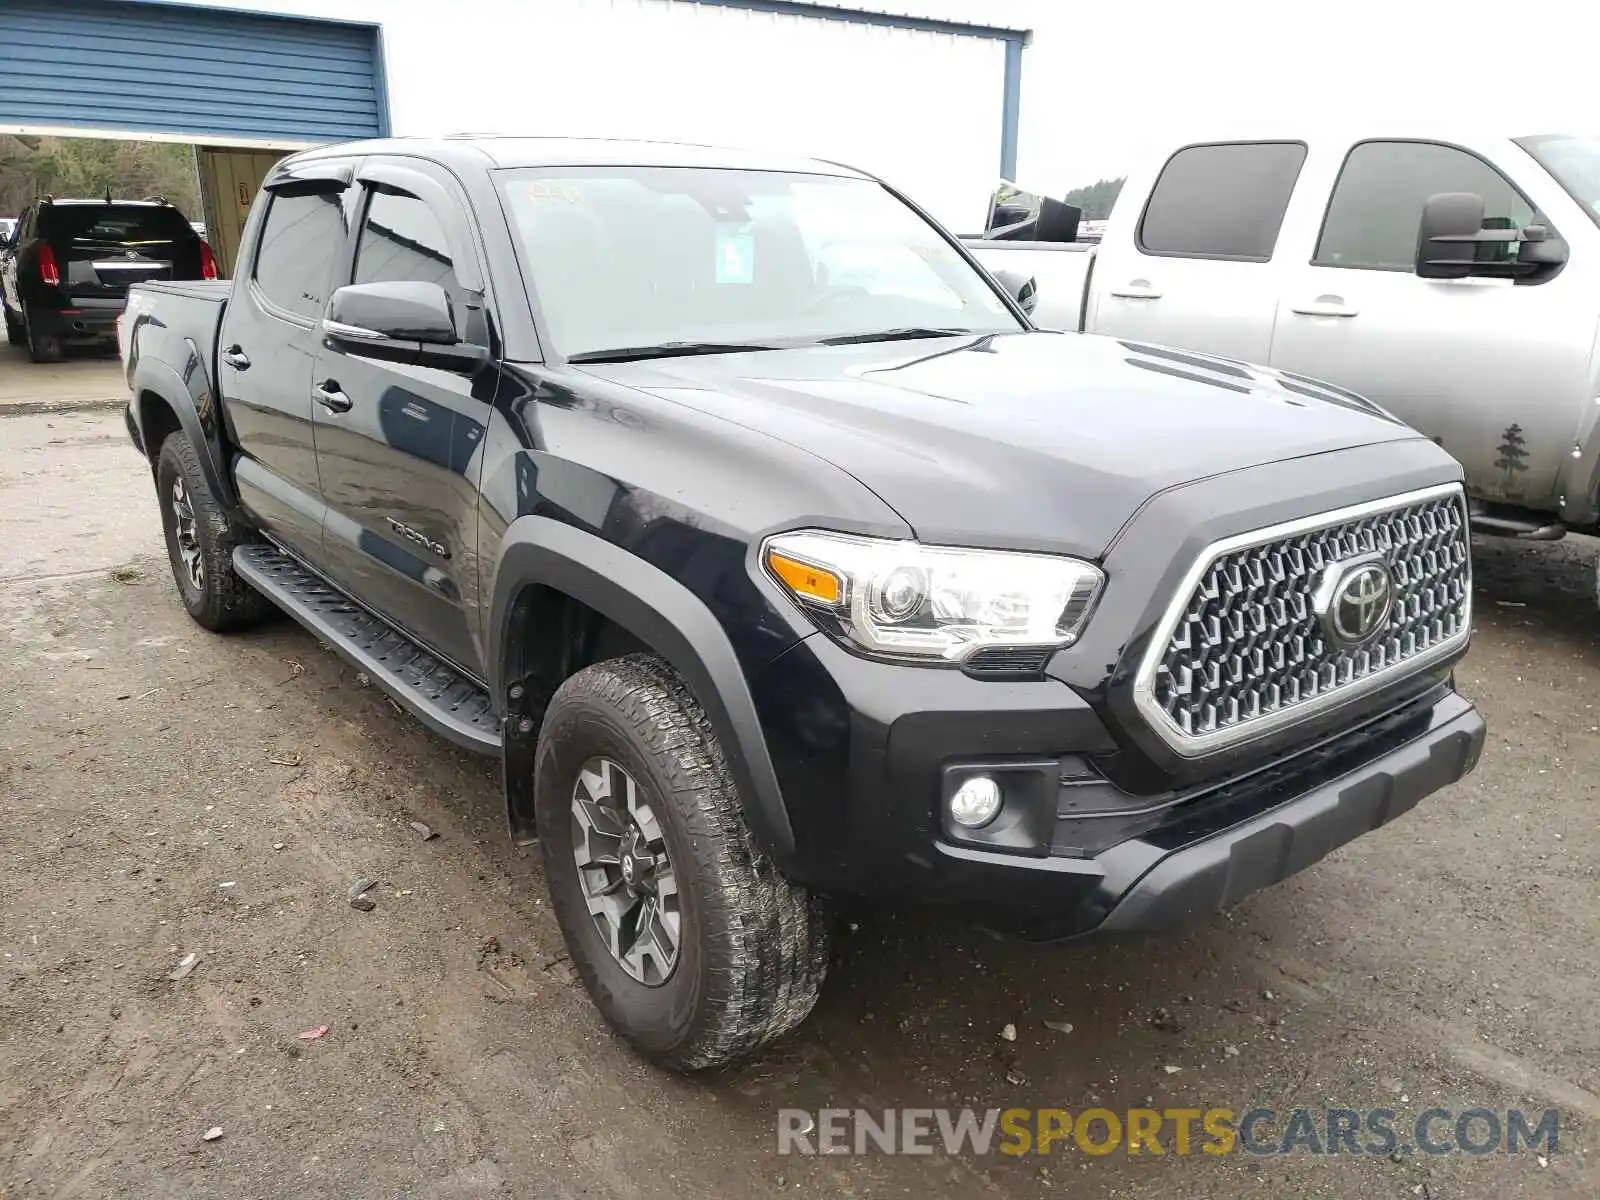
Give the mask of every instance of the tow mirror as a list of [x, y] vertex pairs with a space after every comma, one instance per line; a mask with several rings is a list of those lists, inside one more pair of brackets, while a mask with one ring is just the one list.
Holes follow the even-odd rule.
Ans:
[[1506, 218], [1486, 220], [1484, 199], [1475, 193], [1440, 193], [1427, 198], [1419, 227], [1415, 272], [1419, 277], [1431, 279], [1457, 279], [1472, 276], [1521, 279], [1536, 282], [1555, 273], [1568, 259], [1567, 243], [1542, 224], [1531, 224], [1519, 230]]
[[1025, 313], [1031, 316], [1037, 304], [1038, 295], [1035, 277], [1007, 269], [1000, 269], [992, 272], [995, 279]]

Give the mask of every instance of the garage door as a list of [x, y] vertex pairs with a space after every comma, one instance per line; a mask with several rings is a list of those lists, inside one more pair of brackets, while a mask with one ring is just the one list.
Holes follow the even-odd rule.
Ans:
[[136, 133], [188, 136], [186, 140], [219, 142], [312, 143], [381, 135], [388, 132], [376, 27], [369, 25], [288, 18], [129, 0], [9, 0], [0, 6], [0, 127], [28, 132]]

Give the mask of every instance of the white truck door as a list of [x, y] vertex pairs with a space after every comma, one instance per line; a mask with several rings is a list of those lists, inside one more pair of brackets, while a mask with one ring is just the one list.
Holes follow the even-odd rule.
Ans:
[[1437, 441], [1464, 465], [1470, 490], [1478, 497], [1553, 509], [1563, 462], [1571, 453], [1589, 383], [1589, 361], [1596, 323], [1593, 268], [1577, 252], [1557, 276], [1537, 283], [1485, 278], [1430, 280], [1413, 274], [1421, 215], [1430, 194], [1470, 191], [1484, 197], [1489, 225], [1520, 228], [1532, 222], [1542, 205], [1485, 157], [1461, 147], [1428, 141], [1368, 140], [1351, 147], [1339, 172], [1309, 264], [1286, 271], [1270, 361], [1273, 366], [1336, 383], [1371, 399]]
[[1097, 333], [1202, 351], [1250, 362], [1267, 362], [1280, 283], [1274, 251], [1283, 218], [1307, 151], [1299, 142], [1236, 142], [1184, 146], [1163, 165], [1140, 212], [1138, 195], [1126, 189], [1096, 258], [1087, 327]]

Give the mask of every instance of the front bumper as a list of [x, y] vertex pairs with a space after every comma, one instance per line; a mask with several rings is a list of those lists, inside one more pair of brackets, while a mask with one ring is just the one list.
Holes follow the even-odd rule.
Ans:
[[[1308, 867], [1338, 847], [1408, 812], [1428, 795], [1464, 777], [1476, 764], [1485, 739], [1485, 721], [1466, 700], [1452, 692], [1401, 717], [1388, 732], [1390, 745], [1355, 769], [1320, 783], [1235, 825], [1224, 823], [1248, 807], [1249, 779], [1219, 790], [1238, 796], [1216, 795], [1189, 802], [1195, 811], [1174, 810], [1172, 825], [1123, 844], [1093, 861], [1104, 872], [1079, 908], [1081, 918], [1105, 913], [1095, 928], [1104, 932], [1150, 931], [1180, 925], [1216, 911]], [[1068, 936], [1085, 931], [1071, 922], [1029, 921], [1023, 929], [1044, 936]], [[1186, 819], [1195, 823], [1189, 832], [1200, 840], [1182, 842], [1181, 826]]]
[[[1090, 704], [1060, 681], [979, 682], [951, 672], [867, 664], [821, 638], [809, 638], [770, 666], [753, 689], [796, 834], [797, 856], [790, 873], [819, 889], [947, 907], [988, 927], [1038, 940], [1173, 926], [1214, 911], [1306, 867], [1332, 850], [1398, 816], [1474, 768], [1484, 740], [1485, 724], [1471, 704], [1452, 690], [1446, 674], [1416, 678], [1407, 693], [1314, 742], [1276, 753], [1265, 749], [1246, 767], [1231, 759], [1225, 775], [1149, 796], [1124, 792], [1092, 767], [1118, 750]], [[956, 770], [1019, 771], [1048, 783], [1048, 797], [1033, 796], [1036, 814], [996, 835], [990, 847], [964, 837], [940, 815], [953, 763]]]

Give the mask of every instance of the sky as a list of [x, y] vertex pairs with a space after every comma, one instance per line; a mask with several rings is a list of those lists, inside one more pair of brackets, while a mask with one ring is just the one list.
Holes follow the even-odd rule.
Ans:
[[1384, 126], [1430, 122], [1491, 127], [1494, 133], [1600, 132], [1600, 6], [1567, 0], [1527, 6], [1471, 0], [1341, 0], [1333, 4], [1228, 0], [1135, 0], [1086, 7], [1069, 0], [958, 0], [965, 19], [1030, 25], [1036, 37], [1024, 54], [1018, 176], [1022, 187], [1052, 193], [1117, 174], [1183, 141], [1253, 133], [1269, 113], [1284, 130], [1358, 126], [1362, 134], [1382, 134]]

